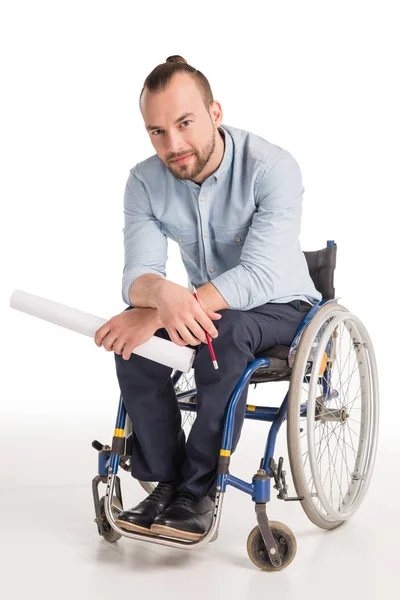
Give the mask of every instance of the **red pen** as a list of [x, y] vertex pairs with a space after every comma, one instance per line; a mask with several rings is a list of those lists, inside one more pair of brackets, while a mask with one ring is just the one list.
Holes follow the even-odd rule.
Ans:
[[[211, 338], [208, 332], [206, 330], [205, 332], [208, 346], [212, 360], [215, 369], [219, 369], [218, 365], [214, 352], [212, 345]], [[192, 283], [192, 288], [194, 296], [199, 303], [199, 299], [195, 288], [193, 284]]]

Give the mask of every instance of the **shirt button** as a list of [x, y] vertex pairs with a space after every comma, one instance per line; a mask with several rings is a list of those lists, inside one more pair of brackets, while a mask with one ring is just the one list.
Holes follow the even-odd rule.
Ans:
[[181, 237], [179, 237], [178, 240], [180, 242], [182, 242], [183, 241]]
[[204, 234], [204, 237], [208, 237], [208, 233], [206, 231]]
[[240, 242], [241, 240], [241, 238], [240, 237], [236, 237], [236, 242]]
[[214, 268], [212, 266], [209, 270], [210, 272], [214, 272]]
[[199, 198], [202, 200], [206, 199], [205, 198], [205, 196], [203, 195]]

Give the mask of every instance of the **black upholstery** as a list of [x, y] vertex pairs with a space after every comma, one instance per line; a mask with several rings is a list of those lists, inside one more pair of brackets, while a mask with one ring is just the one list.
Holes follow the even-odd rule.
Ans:
[[[323, 299], [331, 299], [335, 297], [334, 278], [334, 272], [336, 265], [337, 244], [316, 251], [304, 252], [308, 266], [310, 275], [316, 288], [322, 295]], [[268, 381], [290, 381], [291, 368], [288, 365], [287, 361], [289, 350], [288, 346], [277, 345], [255, 355], [256, 358], [266, 357], [270, 359], [270, 365], [267, 367], [262, 367], [253, 373], [250, 379], [250, 383], [260, 383]]]
[[315, 251], [304, 252], [308, 266], [310, 275], [316, 288], [322, 295], [323, 299], [332, 299], [335, 297], [334, 278], [334, 272], [336, 265], [337, 244], [334, 244], [323, 249]]

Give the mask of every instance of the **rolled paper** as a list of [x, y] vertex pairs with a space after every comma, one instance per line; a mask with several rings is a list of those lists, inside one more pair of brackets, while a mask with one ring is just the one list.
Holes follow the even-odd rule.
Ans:
[[[107, 320], [80, 310], [19, 290], [14, 290], [10, 300], [10, 307], [84, 335], [94, 338], [96, 332]], [[195, 350], [178, 345], [168, 340], [154, 336], [134, 349], [133, 353], [185, 373], [189, 372], [192, 367], [195, 356]]]

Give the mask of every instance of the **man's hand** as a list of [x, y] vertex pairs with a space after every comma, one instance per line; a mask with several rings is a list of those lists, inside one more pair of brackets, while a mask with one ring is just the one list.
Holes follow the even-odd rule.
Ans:
[[117, 354], [122, 355], [123, 360], [129, 360], [134, 348], [149, 340], [161, 326], [156, 309], [152, 308], [134, 308], [128, 311], [125, 311], [113, 317], [101, 327], [97, 330], [94, 338], [96, 345], [100, 347], [103, 345], [107, 351], [113, 351]]
[[197, 345], [202, 342], [207, 343], [205, 332], [206, 330], [213, 339], [219, 334], [212, 321], [221, 318], [220, 314], [215, 312], [201, 302], [198, 302], [190, 290], [167, 280], [162, 280], [159, 285], [158, 292], [155, 296], [154, 302], [158, 311], [163, 326], [167, 331], [172, 342], [180, 346], [191, 345]]

